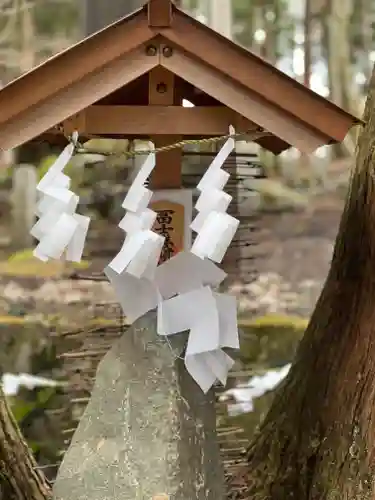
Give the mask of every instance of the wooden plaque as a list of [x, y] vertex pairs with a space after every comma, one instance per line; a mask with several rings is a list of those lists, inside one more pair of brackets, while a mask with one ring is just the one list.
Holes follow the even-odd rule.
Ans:
[[159, 264], [169, 259], [184, 249], [185, 229], [185, 206], [182, 204], [167, 200], [160, 200], [150, 204], [152, 205], [149, 207], [157, 213], [157, 218], [153, 228], [154, 231], [165, 237], [165, 240], [160, 259]]

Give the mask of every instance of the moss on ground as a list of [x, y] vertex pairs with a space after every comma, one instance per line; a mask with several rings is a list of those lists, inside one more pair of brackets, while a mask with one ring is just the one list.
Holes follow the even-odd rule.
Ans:
[[308, 320], [303, 318], [285, 315], [267, 315], [265, 316], [253, 319], [240, 318], [239, 321], [241, 348], [239, 358], [246, 365], [250, 365], [254, 368], [259, 367], [265, 368], [282, 366], [290, 362], [307, 326]]
[[86, 269], [90, 266], [90, 262], [86, 260], [83, 260], [79, 263], [74, 263], [59, 261], [55, 261], [43, 262], [33, 257], [33, 249], [27, 249], [22, 251], [14, 253], [5, 261], [0, 261], [0, 275], [18, 277], [30, 277], [51, 278], [57, 276], [61, 276], [62, 273], [71, 270], [79, 270]]

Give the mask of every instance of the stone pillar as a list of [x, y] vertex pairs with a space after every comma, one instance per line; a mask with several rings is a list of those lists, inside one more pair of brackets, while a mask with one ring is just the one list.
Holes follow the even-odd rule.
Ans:
[[12, 183], [12, 192], [11, 196], [12, 214], [11, 245], [14, 250], [21, 250], [26, 248], [30, 248], [33, 244], [33, 238], [30, 234], [30, 231], [35, 222], [36, 218], [35, 214], [37, 199], [36, 187], [38, 180], [36, 168], [32, 165], [20, 165], [14, 168]]
[[171, 336], [169, 342], [158, 336], [156, 330], [156, 312], [150, 312], [135, 322], [114, 345], [100, 363], [91, 399], [81, 420], [60, 468], [54, 487], [54, 500], [157, 500], [222, 500], [224, 496], [223, 474], [216, 432], [215, 400], [213, 391], [205, 395], [186, 372], [183, 361], [179, 358], [186, 342], [186, 334]]

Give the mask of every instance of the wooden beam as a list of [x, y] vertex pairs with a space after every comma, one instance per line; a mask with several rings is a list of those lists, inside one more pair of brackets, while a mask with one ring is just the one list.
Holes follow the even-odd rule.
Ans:
[[319, 147], [329, 143], [330, 137], [290, 114], [269, 102], [254, 92], [249, 91], [235, 81], [225, 77], [217, 68], [209, 66], [196, 59], [192, 59], [186, 52], [174, 47], [172, 58], [160, 56], [160, 64], [166, 69], [174, 73], [224, 104], [228, 107], [250, 120], [255, 122], [261, 127], [280, 138], [287, 143], [306, 153], [311, 153]]
[[[29, 111], [32, 106], [43, 106], [46, 100], [70, 86], [100, 70], [112, 63], [117, 64], [118, 60], [123, 60], [125, 66], [127, 55], [152, 38], [153, 33], [139, 15], [129, 19], [124, 23], [120, 23], [78, 44], [50, 59], [45, 63], [5, 87], [0, 93], [0, 124], [12, 119], [18, 114]], [[150, 60], [155, 59], [149, 56]], [[19, 128], [23, 127], [19, 123]]]
[[57, 93], [51, 99], [47, 99], [37, 106], [28, 108], [8, 122], [1, 125], [0, 144], [1, 149], [11, 149], [41, 134], [53, 126], [62, 122], [82, 109], [86, 108], [111, 93], [146, 73], [158, 63], [154, 57], [149, 57], [145, 55], [143, 47], [130, 53], [126, 58], [118, 58], [111, 64], [87, 75], [85, 77]]
[[68, 120], [65, 125], [66, 133], [76, 128], [82, 134], [89, 134], [113, 136], [158, 136], [162, 135], [205, 136], [217, 136], [227, 134], [230, 125], [234, 126], [238, 131], [245, 132], [256, 128], [256, 125], [224, 106], [202, 107], [163, 106], [159, 105], [151, 106], [127, 106], [93, 105]]
[[[181, 171], [182, 161], [182, 148], [177, 148], [170, 151], [156, 154], [156, 166], [150, 178], [150, 185], [153, 190], [160, 189], [172, 189], [181, 187], [182, 179]], [[149, 74], [149, 112], [152, 113], [152, 106], [171, 106], [179, 102], [178, 96], [175, 95], [175, 79], [174, 74], [157, 65]], [[182, 136], [174, 133], [169, 135], [155, 135], [151, 137], [154, 143], [156, 148], [177, 142], [181, 140]]]
[[204, 63], [219, 70], [222, 74], [242, 85], [248, 90], [257, 94], [263, 98], [265, 102], [278, 106], [301, 121], [305, 122], [311, 127], [321, 131], [325, 135], [341, 142], [346, 135], [350, 127], [361, 122], [361, 121], [305, 86], [298, 83], [255, 54], [231, 42], [225, 37], [221, 36], [204, 26], [195, 22], [193, 18], [178, 10], [175, 14], [173, 22], [173, 30], [166, 30], [164, 36], [169, 40], [191, 54], [195, 55]]
[[172, 5], [171, 0], [149, 0], [148, 7], [148, 25], [153, 28], [166, 28], [171, 26], [172, 18]]

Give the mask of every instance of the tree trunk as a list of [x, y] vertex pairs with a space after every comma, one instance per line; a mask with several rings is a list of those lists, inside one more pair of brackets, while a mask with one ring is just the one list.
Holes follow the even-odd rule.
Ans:
[[366, 124], [359, 138], [356, 164], [352, 176], [346, 204], [339, 229], [330, 270], [326, 282], [298, 351], [290, 373], [280, 388], [267, 415], [247, 453], [247, 467], [231, 480], [230, 488], [233, 492], [236, 485], [243, 484], [242, 496], [230, 496], [234, 498], [258, 500], [371, 500], [375, 498], [374, 476], [375, 443], [375, 182], [375, 71], [371, 83], [364, 116]]
[[0, 500], [49, 500], [51, 497], [51, 490], [49, 485], [41, 472], [37, 469], [37, 465], [26, 443], [23, 438], [10, 410], [2, 390], [0, 386]]

